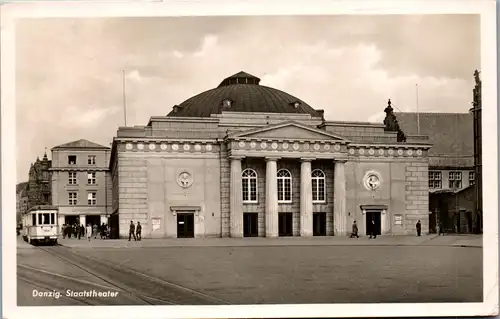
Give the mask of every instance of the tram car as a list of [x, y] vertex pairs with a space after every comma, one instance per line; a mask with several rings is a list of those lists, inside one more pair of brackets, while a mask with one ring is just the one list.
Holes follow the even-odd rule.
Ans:
[[58, 209], [52, 206], [44, 205], [42, 206], [36, 206], [29, 209], [22, 217], [22, 235], [24, 240], [31, 244], [49, 244], [56, 245], [59, 233], [58, 220]]

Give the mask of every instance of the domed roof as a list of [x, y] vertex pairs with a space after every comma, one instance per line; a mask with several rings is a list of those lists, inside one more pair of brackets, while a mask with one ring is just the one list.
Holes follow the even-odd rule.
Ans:
[[285, 113], [296, 113], [309, 114], [316, 117], [320, 117], [322, 113], [315, 110], [303, 101], [289, 94], [276, 89], [260, 85], [260, 79], [242, 71], [223, 80], [218, 87], [201, 93], [188, 99], [180, 104], [173, 107], [173, 110], [166, 116], [191, 117], [210, 117], [211, 114], [220, 114], [224, 111], [241, 112]]

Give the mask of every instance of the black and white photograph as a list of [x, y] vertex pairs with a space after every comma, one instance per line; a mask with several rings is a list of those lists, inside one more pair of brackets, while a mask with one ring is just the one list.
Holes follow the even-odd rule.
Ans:
[[30, 3], [1, 5], [2, 214], [4, 318], [81, 318], [201, 318], [498, 315], [498, 220], [496, 16], [495, 1], [407, 1], [381, 2], [303, 1], [207, 2], [166, 1], [162, 3]]

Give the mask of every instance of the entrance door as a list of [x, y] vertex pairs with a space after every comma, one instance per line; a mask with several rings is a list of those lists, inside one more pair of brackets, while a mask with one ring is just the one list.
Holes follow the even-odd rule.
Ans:
[[[93, 225], [97, 225], [99, 226], [101, 225], [100, 220], [100, 215], [87, 215], [86, 218], [86, 222], [87, 226], [89, 224], [93, 226]], [[135, 224], [137, 223], [135, 222], [134, 222]]]
[[326, 213], [324, 212], [317, 212], [313, 213], [313, 236], [326, 236]]
[[79, 217], [74, 215], [68, 215], [66, 216], [65, 217], [65, 224], [67, 225], [71, 225], [78, 224], [79, 222]]
[[366, 234], [370, 236], [373, 227], [373, 233], [377, 235], [381, 235], [381, 212], [379, 211], [367, 211], [366, 214]]
[[180, 238], [194, 238], [194, 214], [192, 213], [178, 213], [177, 216], [177, 237]]
[[437, 214], [435, 211], [430, 214], [429, 215], [429, 233], [433, 233], [433, 234], [437, 233]]
[[116, 212], [111, 215], [109, 220], [110, 234], [110, 238], [113, 239], [118, 239], [119, 237], [119, 216]]
[[244, 237], [258, 237], [258, 213], [245, 213], [244, 212], [243, 217]]
[[293, 217], [292, 213], [279, 213], [279, 236], [293, 236]]

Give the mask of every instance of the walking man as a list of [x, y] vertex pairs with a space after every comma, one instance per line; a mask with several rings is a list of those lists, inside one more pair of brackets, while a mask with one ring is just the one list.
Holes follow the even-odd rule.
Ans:
[[134, 221], [131, 221], [129, 231], [129, 241], [131, 241], [131, 237], [133, 236], [134, 240], [137, 241], [137, 239], [135, 233], [135, 226], [133, 222]]
[[358, 231], [358, 227], [356, 223], [356, 221], [354, 221], [352, 227], [352, 232], [350, 236], [350, 238], [355, 238], [353, 237], [359, 238]]
[[419, 219], [416, 225], [417, 235], [417, 236], [421, 236], [421, 223]]
[[370, 238], [376, 239], [377, 235], [376, 231], [375, 230], [375, 224], [374, 220], [372, 220], [370, 226], [370, 237], [368, 238], [372, 239]]
[[86, 229], [86, 233], [88, 240], [89, 241], [90, 241], [92, 236], [92, 227], [90, 223], [88, 224], [87, 225]]
[[142, 236], [141, 235], [142, 227], [140, 223], [140, 222], [137, 223], [136, 232], [136, 237], [138, 241], [141, 241]]

